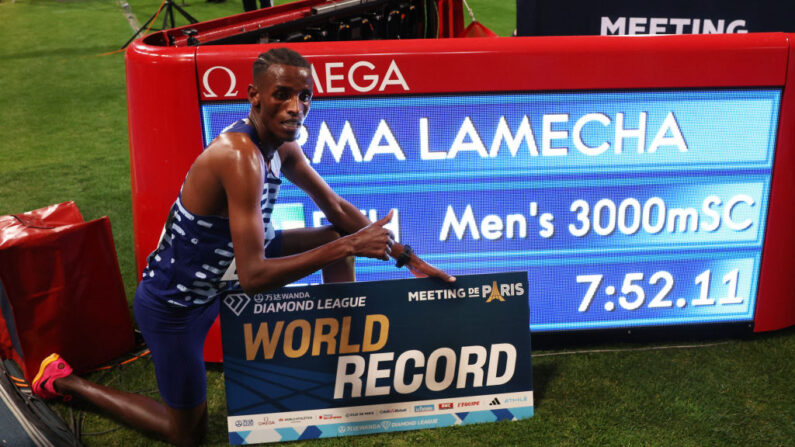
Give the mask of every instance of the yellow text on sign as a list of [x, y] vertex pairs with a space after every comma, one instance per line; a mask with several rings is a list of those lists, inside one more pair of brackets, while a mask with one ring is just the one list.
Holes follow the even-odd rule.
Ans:
[[260, 323], [255, 334], [253, 325], [249, 323], [243, 325], [243, 333], [247, 361], [255, 360], [259, 352], [265, 360], [273, 358], [277, 349], [281, 348], [284, 355], [289, 358], [303, 357], [311, 349], [311, 356], [317, 356], [323, 353], [328, 355], [378, 351], [387, 344], [390, 320], [383, 314], [372, 314], [365, 317], [361, 343], [351, 343], [352, 316], [346, 316], [339, 320], [335, 318], [318, 318], [312, 321], [297, 319], [285, 324], [284, 320], [276, 321], [270, 328], [267, 322]]

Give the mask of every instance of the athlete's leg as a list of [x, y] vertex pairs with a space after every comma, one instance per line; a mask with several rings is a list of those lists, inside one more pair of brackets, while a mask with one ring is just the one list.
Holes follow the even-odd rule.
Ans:
[[150, 397], [118, 390], [94, 383], [73, 374], [56, 380], [54, 385], [57, 392], [78, 397], [94, 405], [117, 420], [149, 435], [176, 445], [192, 446], [198, 444], [206, 434], [207, 426], [207, 412], [206, 401], [191, 409], [173, 409]]
[[145, 433], [176, 445], [196, 445], [203, 439], [207, 431], [206, 372], [202, 354], [204, 340], [211, 324], [218, 315], [218, 301], [190, 308], [175, 308], [150, 295], [139, 286], [134, 303], [135, 315], [151, 353], [155, 366], [158, 386], [165, 405], [150, 397], [113, 389], [89, 381], [72, 374], [67, 364], [57, 356], [51, 356], [42, 363], [42, 369], [33, 381], [33, 390], [43, 397], [52, 397], [58, 394], [70, 395], [87, 401], [116, 419]]
[[[324, 227], [283, 230], [281, 236], [280, 256], [287, 256], [293, 254], [301, 253], [338, 239], [341, 235], [331, 226], [324, 226]], [[354, 257], [350, 256], [328, 265], [322, 269], [322, 277], [324, 283], [338, 282], [346, 282], [355, 281]]]

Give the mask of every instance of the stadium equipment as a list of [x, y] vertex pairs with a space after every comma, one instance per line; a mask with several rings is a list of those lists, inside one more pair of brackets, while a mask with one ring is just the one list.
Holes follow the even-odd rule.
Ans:
[[60, 416], [48, 407], [46, 403], [34, 394], [25, 379], [19, 366], [12, 360], [0, 360], [0, 444], [18, 447], [78, 447], [82, 445], [77, 437]]

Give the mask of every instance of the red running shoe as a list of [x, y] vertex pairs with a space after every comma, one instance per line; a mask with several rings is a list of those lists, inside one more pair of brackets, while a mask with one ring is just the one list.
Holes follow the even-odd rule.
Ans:
[[58, 354], [53, 353], [42, 361], [40, 369], [32, 382], [32, 389], [34, 393], [40, 397], [47, 399], [51, 399], [59, 396], [63, 396], [64, 400], [68, 400], [72, 397], [55, 391], [54, 384], [55, 380], [72, 374], [73, 370]]

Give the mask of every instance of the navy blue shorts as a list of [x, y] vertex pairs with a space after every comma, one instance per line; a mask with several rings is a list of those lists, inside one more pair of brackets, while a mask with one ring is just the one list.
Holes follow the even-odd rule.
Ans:
[[[182, 307], [173, 305], [154, 295], [144, 286], [138, 285], [133, 305], [136, 321], [153, 358], [158, 386], [162, 400], [171, 408], [180, 409], [194, 408], [206, 400], [206, 371], [203, 356], [204, 341], [211, 326], [219, 314], [219, 304], [220, 300], [216, 299], [206, 304], [189, 307]], [[266, 249], [266, 257], [275, 257], [280, 254], [281, 242], [281, 234], [277, 230], [277, 237], [273, 239]]]
[[214, 300], [204, 305], [192, 307], [181, 307], [170, 304], [165, 301], [150, 294], [146, 287], [138, 286], [133, 304], [136, 320], [153, 358], [159, 391], [162, 399], [169, 406], [176, 409], [189, 409], [197, 406], [206, 400], [206, 371], [203, 356], [204, 341], [209, 329], [219, 313], [219, 300]]

